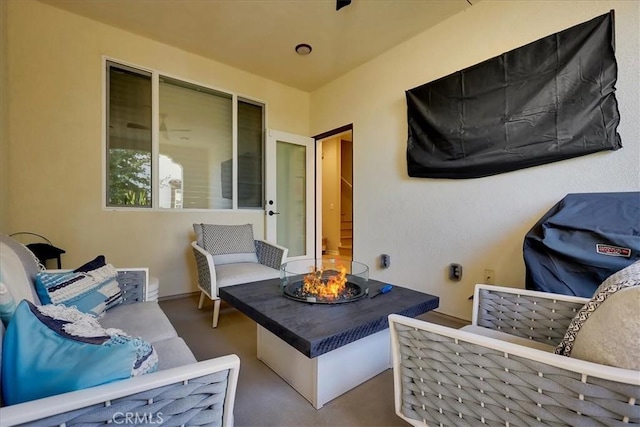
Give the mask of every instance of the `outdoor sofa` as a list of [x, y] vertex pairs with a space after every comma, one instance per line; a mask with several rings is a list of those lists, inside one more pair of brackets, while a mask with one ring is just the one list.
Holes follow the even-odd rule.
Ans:
[[[11, 405], [3, 405], [0, 409], [0, 426], [22, 425], [55, 426], [110, 424], [161, 424], [166, 427], [184, 425], [233, 426], [233, 411], [240, 361], [235, 354], [198, 362], [182, 338], [178, 334], [156, 301], [147, 301], [148, 269], [117, 269], [117, 281], [123, 293], [123, 302], [107, 311], [99, 320], [101, 327], [121, 329], [132, 337], [140, 337], [153, 346], [157, 355], [157, 371], [87, 388]], [[34, 289], [34, 279], [40, 268], [36, 259], [25, 246], [5, 235], [0, 235], [0, 278], [18, 304], [21, 299], [31, 300], [37, 307], [41, 301]], [[7, 331], [0, 321], [0, 345]], [[6, 358], [6, 340], [1, 355]], [[15, 315], [9, 322], [18, 322]], [[6, 386], [16, 386], [18, 382]]]

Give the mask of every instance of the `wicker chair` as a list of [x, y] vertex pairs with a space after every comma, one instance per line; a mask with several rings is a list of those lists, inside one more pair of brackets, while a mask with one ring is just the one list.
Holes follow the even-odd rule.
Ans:
[[459, 330], [397, 315], [389, 316], [393, 356], [395, 406], [397, 415], [412, 425], [467, 426], [483, 424], [494, 425], [622, 425], [628, 423], [640, 423], [640, 372], [603, 365], [552, 353], [555, 346], [561, 342], [572, 319], [589, 299], [486, 285], [476, 285], [472, 325]]
[[[226, 240], [222, 242], [218, 239], [217, 243], [205, 249], [206, 244], [207, 224], [193, 224], [198, 240], [191, 243], [197, 266], [198, 280], [198, 286], [201, 292], [198, 309], [202, 308], [206, 296], [214, 302], [213, 318], [212, 327], [217, 327], [220, 307], [220, 300], [217, 288], [279, 277], [279, 269], [286, 259], [288, 249], [263, 240], [253, 239], [253, 234], [251, 229], [250, 237], [257, 262], [246, 262], [246, 252], [240, 254], [232, 252], [239, 247], [235, 244], [240, 239], [247, 240], [247, 226], [231, 226], [209, 225], [218, 236], [228, 236], [229, 245]], [[201, 236], [203, 226], [205, 237]]]

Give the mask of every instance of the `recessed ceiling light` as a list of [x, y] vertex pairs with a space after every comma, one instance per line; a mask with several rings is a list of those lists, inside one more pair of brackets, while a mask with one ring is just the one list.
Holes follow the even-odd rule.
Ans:
[[305, 56], [310, 54], [312, 50], [312, 47], [308, 44], [306, 44], [302, 43], [304, 44], [299, 44], [295, 47], [295, 51], [301, 56]]

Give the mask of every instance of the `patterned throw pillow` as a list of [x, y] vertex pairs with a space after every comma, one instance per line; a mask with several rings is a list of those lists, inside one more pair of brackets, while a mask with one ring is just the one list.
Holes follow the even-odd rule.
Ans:
[[4, 336], [2, 358], [2, 393], [5, 404], [14, 404], [95, 386], [155, 371], [158, 364], [157, 354], [152, 346], [141, 338], [134, 338], [117, 329], [103, 329], [95, 318], [76, 309], [59, 305], [35, 306], [24, 299], [18, 306]]
[[[578, 335], [582, 333], [583, 327], [598, 309], [604, 305], [604, 303], [619, 291], [633, 287], [640, 286], [640, 261], [637, 261], [632, 264], [608, 277], [597, 289], [594, 295], [578, 312], [570, 324], [561, 343], [555, 348], [555, 353], [567, 356], [571, 356]], [[620, 334], [619, 328], [610, 328], [611, 334]], [[632, 331], [635, 335], [638, 331]], [[608, 349], [603, 349], [603, 351], [608, 351]]]
[[592, 313], [588, 321], [584, 323], [575, 339], [571, 353], [571, 357], [592, 362], [636, 371], [640, 371], [640, 302], [640, 286], [631, 286], [619, 290], [604, 301], [597, 310]]
[[256, 253], [252, 224], [238, 225], [230, 225], [200, 224], [202, 230], [203, 248], [212, 255], [214, 263], [218, 265], [224, 264], [246, 262], [258, 263], [258, 259]]
[[42, 304], [63, 304], [67, 306], [74, 306], [79, 310], [97, 317], [102, 316], [106, 310], [123, 302], [122, 292], [117, 281], [117, 270], [110, 264], [106, 264], [104, 256], [98, 257], [73, 271], [64, 273], [43, 271], [36, 275], [36, 290]]

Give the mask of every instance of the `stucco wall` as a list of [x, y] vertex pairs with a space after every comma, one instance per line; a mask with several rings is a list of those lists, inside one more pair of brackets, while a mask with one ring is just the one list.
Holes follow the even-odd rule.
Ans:
[[9, 227], [9, 202], [8, 198], [9, 180], [9, 173], [8, 160], [9, 154], [7, 108], [8, 103], [7, 92], [7, 2], [0, 2], [0, 233], [8, 233]]
[[128, 212], [103, 210], [101, 206], [102, 176], [103, 55], [250, 97], [267, 102], [267, 125], [271, 128], [304, 135], [309, 135], [309, 94], [139, 36], [31, 0], [7, 2], [8, 14], [8, 91], [9, 151], [8, 232], [29, 231], [44, 235], [68, 252], [63, 256], [64, 267], [74, 267], [99, 254], [104, 254], [109, 262], [117, 266], [149, 267], [152, 275], [158, 276], [161, 284], [160, 295], [164, 296], [195, 291], [195, 270], [189, 246], [194, 222], [229, 223], [253, 223], [256, 236], [262, 238], [264, 231], [264, 213], [260, 211], [246, 212]]
[[[371, 277], [441, 296], [440, 311], [462, 318], [471, 317], [470, 297], [475, 283], [482, 282], [484, 269], [494, 269], [497, 284], [524, 287], [523, 237], [539, 217], [566, 194], [580, 192], [640, 191], [640, 110], [639, 103], [640, 1], [483, 1], [363, 65], [311, 94], [311, 132], [317, 134], [353, 122], [354, 178], [354, 258], [371, 266]], [[405, 91], [497, 55], [605, 13], [615, 8], [616, 52], [619, 68], [617, 91], [621, 120], [619, 130], [624, 148], [615, 152], [606, 152], [491, 177], [469, 180], [441, 180], [408, 178], [405, 155], [407, 135]], [[447, 279], [447, 267], [453, 261], [464, 267], [462, 282], [452, 282]], [[384, 270], [378, 267], [377, 258], [381, 253], [391, 254], [391, 268]]]

